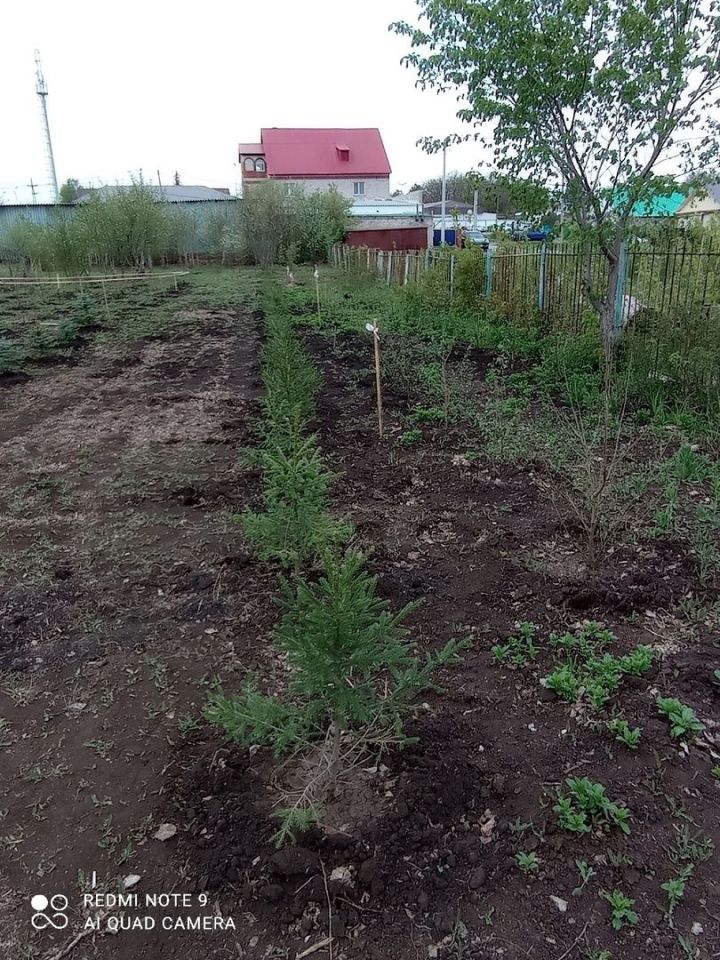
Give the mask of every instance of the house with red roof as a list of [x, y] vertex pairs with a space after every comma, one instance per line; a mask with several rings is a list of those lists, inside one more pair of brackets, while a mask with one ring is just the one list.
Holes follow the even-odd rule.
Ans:
[[389, 180], [391, 169], [379, 130], [375, 128], [262, 128], [259, 143], [240, 143], [238, 149], [243, 189], [257, 181], [269, 179], [279, 180], [286, 184], [289, 191], [297, 186], [308, 192], [335, 188], [343, 195], [357, 201], [389, 198], [390, 194]]

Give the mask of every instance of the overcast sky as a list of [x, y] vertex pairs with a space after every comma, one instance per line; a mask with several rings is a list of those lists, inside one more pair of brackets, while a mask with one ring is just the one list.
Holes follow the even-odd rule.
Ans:
[[[408, 42], [386, 30], [391, 20], [416, 18], [415, 0], [297, 0], [207, 0], [201, 3], [128, 0], [119, 5], [87, 0], [28, 0], [5, 5], [0, 43], [0, 79], [1, 99], [0, 195], [6, 203], [30, 201], [30, 180], [39, 185], [37, 200], [50, 199], [39, 104], [35, 92], [34, 49], [39, 48], [49, 93], [48, 108], [59, 183], [72, 176], [84, 183], [128, 182], [130, 172], [142, 171], [146, 178], [170, 183], [176, 169], [183, 183], [235, 188], [238, 178], [236, 143], [258, 139], [260, 126], [379, 126], [393, 168], [392, 185], [401, 189], [440, 173], [441, 159], [424, 154], [415, 144], [419, 137], [461, 131], [455, 98], [415, 89], [415, 73], [399, 64]], [[473, 143], [450, 149], [447, 169], [488, 168], [488, 157]]]

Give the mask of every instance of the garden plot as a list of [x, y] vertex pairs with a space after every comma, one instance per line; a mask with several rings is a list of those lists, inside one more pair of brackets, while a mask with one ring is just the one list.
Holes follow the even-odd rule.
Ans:
[[[365, 329], [385, 297], [374, 287], [324, 289], [318, 324], [311, 278], [302, 287], [265, 280], [263, 346], [254, 320], [209, 320], [159, 343], [137, 342], [110, 366], [104, 354], [52, 372], [71, 392], [73, 447], [49, 378], [16, 385], [7, 437], [12, 488], [11, 537], [19, 538], [29, 518], [41, 525], [44, 564], [35, 563], [18, 538], [22, 567], [4, 570], [15, 605], [7, 611], [14, 661], [2, 677], [5, 750], [13, 769], [1, 800], [5, 917], [17, 918], [7, 954], [43, 957], [70, 941], [68, 934], [22, 934], [29, 895], [52, 887], [75, 899], [71, 930], [83, 929], [78, 899], [94, 869], [108, 891], [132, 875], [141, 894], [172, 890], [190, 893], [194, 906], [171, 914], [201, 914], [200, 897], [236, 928], [205, 932], [157, 929], [88, 935], [73, 949], [81, 956], [415, 958], [580, 958], [711, 957], [719, 950], [717, 868], [719, 614], [712, 517], [717, 452], [708, 438], [622, 419], [622, 457], [593, 540], [582, 522], [588, 493], [571, 454], [578, 449], [571, 406], [557, 419], [529, 386], [530, 361], [449, 336], [449, 321], [436, 344], [389, 311], [392, 337], [381, 331], [385, 368], [385, 431], [378, 438], [372, 341]], [[319, 650], [329, 622], [343, 546], [362, 557], [346, 574], [343, 613], [362, 599], [357, 635], [369, 659], [361, 711], [340, 713], [332, 685], [303, 674], [306, 629], [314, 625]], [[434, 669], [413, 686], [409, 677], [394, 700], [399, 675], [415, 665]], [[290, 365], [274, 353], [278, 339], [290, 344]], [[291, 430], [278, 446], [272, 423]], [[602, 409], [583, 421], [604, 427]], [[41, 482], [24, 475], [30, 456]], [[619, 503], [625, 520], [619, 528], [611, 515]], [[64, 487], [52, 482], [62, 462]], [[57, 837], [77, 836], [73, 850]]]

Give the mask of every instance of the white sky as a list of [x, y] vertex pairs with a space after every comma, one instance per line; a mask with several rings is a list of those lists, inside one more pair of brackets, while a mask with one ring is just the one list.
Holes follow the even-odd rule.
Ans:
[[[145, 178], [169, 183], [177, 169], [183, 183], [234, 187], [239, 179], [235, 144], [258, 139], [260, 126], [379, 126], [393, 170], [391, 187], [401, 189], [441, 173], [441, 156], [427, 156], [414, 144], [421, 136], [463, 132], [454, 97], [416, 90], [414, 71], [399, 64], [409, 42], [387, 31], [390, 21], [416, 18], [415, 0], [210, 0], [191, 4], [183, 0], [126, 0], [121, 4], [84, 0], [28, 0], [4, 4], [0, 45], [0, 199], [7, 203], [31, 201], [30, 180], [39, 185], [37, 200], [50, 199], [39, 105], [35, 90], [34, 48], [39, 48], [49, 92], [48, 109], [59, 183], [72, 176], [84, 183], [128, 181], [130, 172], [142, 170]], [[488, 169], [488, 157], [478, 145], [468, 143], [448, 150], [448, 170]]]

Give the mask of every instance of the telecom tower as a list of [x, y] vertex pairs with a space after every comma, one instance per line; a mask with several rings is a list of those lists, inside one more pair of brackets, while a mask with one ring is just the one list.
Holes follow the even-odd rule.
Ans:
[[45, 141], [48, 170], [50, 177], [50, 184], [53, 190], [53, 199], [55, 203], [59, 202], [59, 194], [47, 110], [47, 101], [48, 91], [42, 70], [39, 51], [36, 48], [35, 52], [36, 74], [36, 92], [40, 100], [41, 107], [44, 124]]

